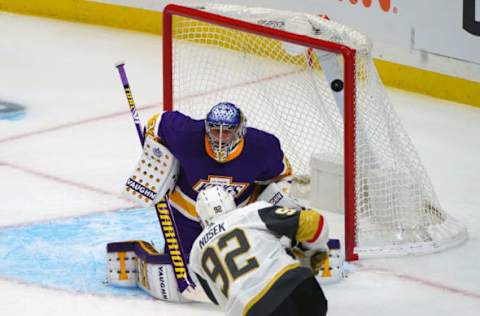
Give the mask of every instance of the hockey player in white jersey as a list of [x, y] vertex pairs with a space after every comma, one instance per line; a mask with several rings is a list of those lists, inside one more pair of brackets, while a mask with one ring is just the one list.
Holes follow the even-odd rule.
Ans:
[[[217, 186], [200, 191], [197, 200], [196, 208], [204, 229], [194, 243], [190, 258], [190, 268], [195, 274], [200, 284], [212, 302], [221, 306], [228, 316], [260, 316], [275, 315], [308, 316], [327, 315], [327, 301], [320, 286], [314, 276], [314, 272], [318, 270], [327, 256], [328, 228], [322, 215], [313, 210], [299, 210], [275, 206], [261, 200], [237, 210], [233, 197], [222, 188]], [[301, 245], [295, 249], [305, 252], [310, 267], [303, 266], [288, 254], [280, 240], [283, 235]]]

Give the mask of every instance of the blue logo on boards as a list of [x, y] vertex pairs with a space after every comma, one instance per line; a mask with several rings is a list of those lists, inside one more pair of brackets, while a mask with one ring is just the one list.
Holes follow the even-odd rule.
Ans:
[[25, 107], [21, 106], [21, 105], [9, 102], [1, 101], [0, 99], [0, 120], [17, 120], [22, 119], [25, 115]]
[[89, 294], [135, 296], [147, 298], [147, 294], [139, 289], [129, 289], [117, 288], [104, 284], [106, 276], [106, 244], [113, 241], [140, 240], [152, 241], [158, 250], [163, 247], [164, 241], [154, 207], [141, 209], [118, 211], [53, 221], [16, 227], [0, 228], [0, 277], [13, 279], [48, 287]]

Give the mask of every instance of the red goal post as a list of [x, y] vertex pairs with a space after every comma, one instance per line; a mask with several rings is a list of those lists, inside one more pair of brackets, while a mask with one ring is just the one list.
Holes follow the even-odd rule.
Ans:
[[[244, 33], [251, 34], [320, 51], [333, 53], [342, 57], [343, 85], [343, 143], [343, 154], [345, 226], [345, 248], [346, 260], [358, 260], [357, 250], [359, 237], [357, 235], [362, 220], [359, 220], [360, 214], [357, 208], [357, 200], [364, 198], [374, 200], [368, 193], [361, 192], [356, 182], [360, 183], [357, 173], [357, 169], [360, 159], [357, 155], [356, 148], [361, 127], [363, 123], [357, 123], [357, 107], [356, 103], [358, 96], [357, 85], [359, 80], [356, 65], [356, 49], [341, 43], [326, 40], [254, 23], [225, 15], [209, 12], [203, 8], [198, 9], [177, 5], [166, 5], [163, 14], [163, 97], [164, 110], [178, 109], [178, 98], [174, 96], [182, 86], [176, 86], [174, 46], [175, 30], [174, 16], [186, 18], [196, 21], [195, 23], [185, 27], [186, 31], [198, 26], [200, 31], [195, 30], [190, 32], [210, 32], [212, 28], [206, 27], [201, 23], [229, 29]], [[463, 235], [461, 227], [459, 231], [451, 244], [458, 244], [463, 237], [456, 236]], [[212, 35], [209, 39], [204, 39], [205, 42], [226, 36], [221, 31], [217, 38]], [[195, 65], [190, 71], [195, 73], [197, 67], [201, 69], [202, 65]], [[439, 212], [435, 206], [423, 207], [433, 209], [432, 213]], [[369, 200], [365, 209], [376, 203]], [[364, 187], [374, 187], [373, 180]], [[195, 91], [195, 95], [201, 95], [203, 91]], [[188, 41], [194, 36], [183, 38]], [[283, 145], [285, 140], [279, 137]], [[395, 241], [386, 241], [386, 243], [395, 243]], [[369, 234], [367, 229], [363, 236]], [[382, 218], [377, 216], [373, 221]], [[221, 44], [226, 47], [231, 44]]]

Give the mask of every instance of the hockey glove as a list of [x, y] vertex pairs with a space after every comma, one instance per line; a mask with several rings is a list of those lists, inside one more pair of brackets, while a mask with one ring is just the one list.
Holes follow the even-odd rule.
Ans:
[[317, 275], [327, 259], [328, 259], [329, 255], [328, 249], [306, 249], [299, 243], [296, 247], [292, 248], [291, 251], [297, 260], [305, 267], [311, 268], [315, 275]]

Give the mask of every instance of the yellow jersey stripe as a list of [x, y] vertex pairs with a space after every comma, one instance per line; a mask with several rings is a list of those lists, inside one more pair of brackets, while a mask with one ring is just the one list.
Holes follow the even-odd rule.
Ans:
[[242, 314], [243, 316], [247, 315], [250, 309], [268, 292], [277, 280], [287, 272], [300, 266], [300, 263], [297, 262], [289, 265], [285, 267], [280, 271], [276, 273], [267, 285], [252, 299], [247, 303], [244, 309]]
[[162, 113], [157, 113], [148, 119], [146, 126], [145, 125], [146, 132], [145, 134], [150, 136], [153, 138], [157, 137], [158, 130], [158, 126], [160, 121], [160, 114]]
[[[170, 195], [170, 200], [175, 207], [185, 215], [190, 215], [186, 217], [191, 217], [198, 218], [198, 215], [196, 211], [195, 206], [192, 202], [189, 201], [190, 199], [187, 200], [186, 196], [180, 192], [178, 188], [176, 188]], [[188, 214], [184, 214], [184, 212], [186, 213]]]
[[302, 242], [309, 241], [314, 241], [323, 228], [323, 224], [322, 215], [317, 212], [313, 210], [307, 210], [300, 212], [298, 228], [297, 232], [295, 237], [297, 241]]

